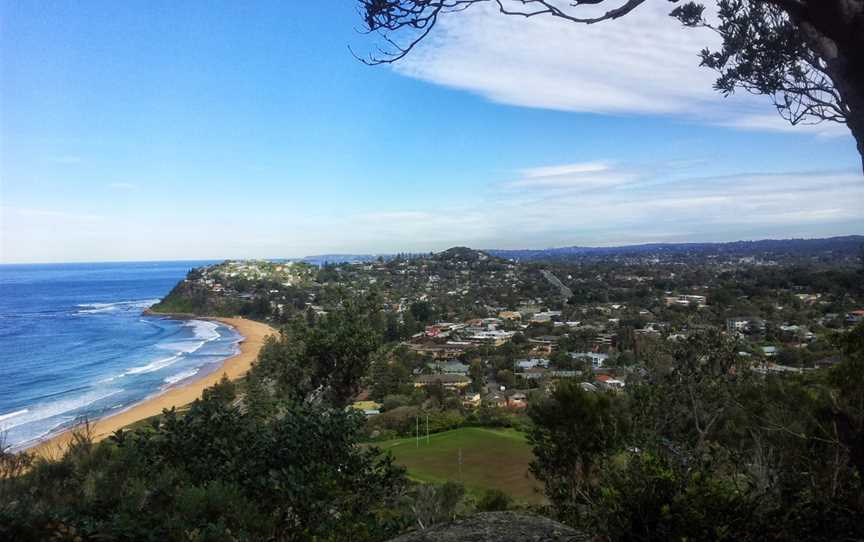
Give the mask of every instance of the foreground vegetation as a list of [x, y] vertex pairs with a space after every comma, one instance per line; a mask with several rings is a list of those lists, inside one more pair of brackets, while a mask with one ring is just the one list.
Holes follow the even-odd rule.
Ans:
[[[535, 509], [605, 540], [859, 540], [864, 534], [864, 324], [830, 337], [841, 360], [833, 368], [803, 373], [765, 373], [739, 352], [738, 338], [706, 329], [684, 340], [646, 343], [623, 392], [588, 390], [577, 379], [564, 379], [530, 397], [525, 424], [484, 407], [457, 420], [453, 398], [439, 386], [429, 386], [415, 406], [397, 406], [380, 418], [392, 425], [369, 421], [348, 407], [372, 372], [388, 373], [379, 363], [386, 332], [375, 300], [345, 298], [334, 310], [315, 319], [296, 318], [266, 345], [241, 390], [227, 380], [212, 388], [182, 415], [170, 410], [151, 423], [95, 444], [83, 431], [61, 459], [51, 461], [24, 454], [0, 454], [0, 540], [385, 540], [406, 529], [423, 528], [473, 511], [505, 509], [533, 494], [525, 466], [542, 485], [548, 505]], [[419, 447], [413, 439], [380, 440], [377, 445], [363, 444], [375, 432], [407, 433], [404, 426], [422, 412], [438, 413], [434, 424], [443, 431], [461, 425], [462, 429], [433, 435]], [[526, 434], [478, 427], [483, 424], [520, 426]], [[415, 484], [416, 480], [445, 484]]]
[[864, 337], [864, 324], [836, 339], [845, 359], [834, 369], [790, 377], [756, 373], [737, 354], [735, 341], [713, 333], [655, 351], [647, 357], [641, 381], [634, 381], [626, 394], [587, 393], [572, 382], [564, 383], [543, 400], [528, 408], [535, 427], [528, 436], [536, 457], [530, 470], [542, 481], [558, 518], [613, 540], [864, 540]]

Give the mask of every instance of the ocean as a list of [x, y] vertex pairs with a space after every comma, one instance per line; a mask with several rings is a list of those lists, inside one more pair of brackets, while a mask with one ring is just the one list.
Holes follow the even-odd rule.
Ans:
[[93, 420], [125, 409], [172, 386], [177, 386], [216, 370], [224, 359], [238, 353], [241, 336], [232, 328], [218, 323], [198, 320], [181, 320], [143, 315], [142, 311], [162, 298], [192, 268], [213, 262], [175, 262], [0, 265], [0, 442], [14, 450], [25, 448], [54, 433], [87, 419]]

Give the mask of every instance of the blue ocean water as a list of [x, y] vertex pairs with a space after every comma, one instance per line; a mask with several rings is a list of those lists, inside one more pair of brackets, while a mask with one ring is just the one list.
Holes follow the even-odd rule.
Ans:
[[0, 265], [0, 439], [15, 450], [26, 447], [85, 418], [94, 419], [117, 412], [168, 388], [202, 376], [218, 368], [224, 359], [236, 353], [241, 336], [232, 328], [213, 322], [197, 320], [185, 321], [142, 315], [142, 311], [163, 297], [190, 269], [211, 262], [148, 262], [128, 263], [17, 265]]

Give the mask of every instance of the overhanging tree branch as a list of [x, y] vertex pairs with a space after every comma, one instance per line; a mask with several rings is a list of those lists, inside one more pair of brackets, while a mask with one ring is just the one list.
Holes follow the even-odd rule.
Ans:
[[[713, 0], [717, 23], [709, 24], [704, 17], [705, 4], [688, 0], [669, 13], [685, 26], [710, 28], [722, 38], [722, 47], [716, 51], [705, 49], [700, 53], [702, 66], [715, 70], [718, 75], [714, 88], [726, 96], [738, 90], [769, 96], [780, 115], [792, 124], [815, 124], [823, 121], [842, 122], [849, 127], [856, 141], [859, 152], [864, 160], [864, 8], [864, 0]], [[366, 31], [379, 35], [386, 46], [362, 58], [351, 51], [361, 61], [369, 65], [394, 63], [401, 60], [429, 35], [443, 15], [461, 12], [477, 4], [492, 3], [500, 14], [525, 18], [548, 16], [574, 23], [591, 24], [620, 18], [636, 10], [645, 0], [358, 0]], [[612, 7], [602, 14], [589, 16], [584, 9], [601, 5]]]

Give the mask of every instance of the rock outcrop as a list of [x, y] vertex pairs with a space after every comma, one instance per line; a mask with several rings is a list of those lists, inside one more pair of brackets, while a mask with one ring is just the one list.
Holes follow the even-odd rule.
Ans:
[[464, 519], [450, 523], [433, 526], [425, 530], [412, 532], [393, 539], [389, 542], [588, 542], [591, 538], [567, 526], [547, 518], [520, 512], [487, 512], [474, 515]]

